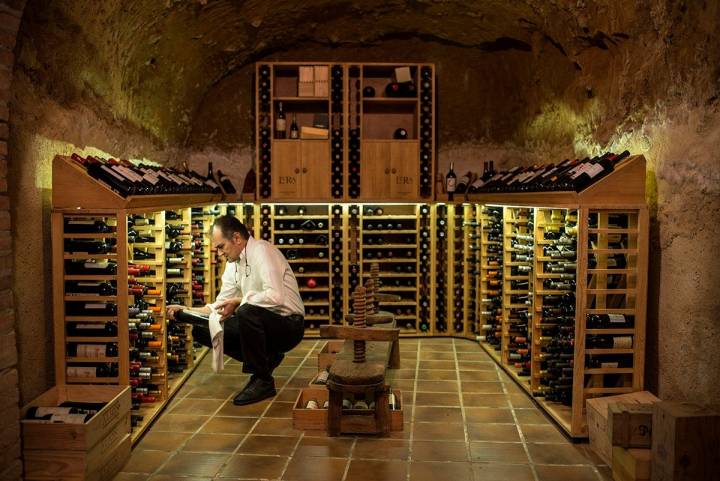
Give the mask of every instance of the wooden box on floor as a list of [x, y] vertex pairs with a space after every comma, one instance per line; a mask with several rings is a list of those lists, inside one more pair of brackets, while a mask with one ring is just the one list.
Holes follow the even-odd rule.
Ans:
[[81, 425], [67, 424], [50, 424], [22, 422], [24, 467], [27, 480], [103, 480], [112, 479], [129, 457], [131, 444], [130, 431], [130, 411], [131, 403], [130, 388], [125, 386], [71, 385], [61, 385], [54, 387], [34, 400], [22, 409], [23, 418], [29, 408], [36, 406], [56, 406], [66, 401], [89, 402], [103, 402], [107, 404], [86, 423]]
[[651, 454], [649, 449], [634, 449], [636, 448], [627, 449], [613, 445], [612, 450], [612, 467], [613, 479], [616, 481], [650, 481], [651, 470]]
[[652, 475], [654, 481], [720, 481], [720, 412], [691, 403], [673, 402], [666, 401], [654, 404], [652, 451]]
[[608, 432], [608, 404], [615, 402], [649, 404], [658, 402], [660, 400], [650, 392], [644, 391], [620, 395], [600, 397], [587, 400], [587, 419], [590, 444], [593, 449], [608, 465], [612, 465], [612, 448], [610, 436]]
[[618, 446], [624, 448], [636, 448], [649, 449], [651, 446], [651, 441], [653, 405], [649, 404], [631, 403], [616, 403], [608, 404], [608, 433], [610, 440], [612, 446]]
[[[328, 420], [328, 409], [306, 409], [307, 402], [313, 399], [316, 400], [321, 408], [328, 399], [328, 390], [324, 387], [311, 387], [302, 389], [293, 408], [293, 428], [300, 430], [326, 431]], [[399, 409], [390, 410], [390, 431], [403, 431], [403, 403], [401, 390], [393, 389]], [[344, 410], [342, 414], [367, 414], [367, 411], [353, 410]]]

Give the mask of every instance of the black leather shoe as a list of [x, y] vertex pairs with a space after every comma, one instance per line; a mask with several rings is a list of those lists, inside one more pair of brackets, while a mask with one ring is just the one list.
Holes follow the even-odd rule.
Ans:
[[246, 387], [234, 398], [233, 403], [236, 405], [246, 405], [254, 403], [276, 395], [274, 380], [265, 380], [257, 378], [250, 381]]

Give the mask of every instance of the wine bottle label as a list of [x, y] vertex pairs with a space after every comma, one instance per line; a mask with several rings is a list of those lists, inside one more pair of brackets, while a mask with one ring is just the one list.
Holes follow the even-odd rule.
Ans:
[[95, 225], [95, 221], [91, 220], [68, 220], [67, 223], [69, 225], [82, 225], [93, 226]]
[[79, 323], [74, 325], [75, 329], [82, 330], [80, 329], [89, 330], [103, 330], [104, 326], [96, 324], [85, 324]]
[[286, 120], [281, 118], [277, 118], [276, 121], [276, 130], [279, 132], [284, 132], [286, 129]]
[[152, 185], [156, 185], [159, 181], [159, 177], [156, 174], [152, 173], [152, 174], [148, 172], [143, 175], [143, 179], [152, 184]]
[[592, 164], [590, 163], [586, 163], [582, 164], [572, 171], [571, 179], [574, 180], [584, 173], [585, 172], [590, 168]]
[[598, 163], [590, 166], [586, 171], [586, 173], [591, 177], [589, 178], [593, 178], [604, 171], [605, 170], [602, 164]]
[[454, 178], [450, 177], [446, 179], [447, 184], [446, 185], [446, 189], [448, 193], [455, 192], [456, 186], [456, 179]]
[[85, 303], [84, 306], [85, 309], [106, 309], [106, 304], [104, 303]]
[[619, 366], [619, 362], [615, 361], [616, 362], [601, 362], [600, 365], [601, 368], [618, 368]]
[[36, 407], [35, 417], [40, 418], [50, 415], [65, 415], [71, 413], [71, 407], [52, 406], [50, 407]]
[[631, 336], [614, 336], [613, 339], [613, 348], [620, 349], [632, 349], [633, 339]]
[[608, 314], [609, 322], [612, 323], [625, 323], [626, 319], [624, 315], [622, 314]]
[[142, 177], [130, 169], [124, 166], [120, 165], [116, 165], [115, 167], [119, 172], [130, 180], [134, 182], [140, 182], [142, 181]]
[[77, 366], [68, 366], [66, 369], [66, 377], [87, 378], [96, 377], [97, 372], [95, 367]]
[[119, 174], [109, 167], [105, 165], [101, 165], [101, 169], [116, 178], [119, 182], [124, 183], [127, 181], [124, 177]]
[[49, 422], [55, 424], [84, 424], [87, 416], [86, 414], [53, 414]]

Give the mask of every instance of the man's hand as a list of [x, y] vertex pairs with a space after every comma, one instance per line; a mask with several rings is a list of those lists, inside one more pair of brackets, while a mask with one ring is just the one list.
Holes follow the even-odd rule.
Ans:
[[180, 311], [184, 310], [187, 307], [180, 305], [168, 305], [166, 308], [166, 312], [168, 319], [175, 319], [175, 314]]
[[242, 301], [238, 298], [232, 298], [230, 299], [224, 300], [216, 302], [215, 307], [216, 311], [221, 314], [221, 320], [224, 320], [234, 313], [234, 312]]

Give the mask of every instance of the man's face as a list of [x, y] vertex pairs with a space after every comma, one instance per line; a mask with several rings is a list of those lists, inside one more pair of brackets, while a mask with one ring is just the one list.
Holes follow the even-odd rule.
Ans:
[[247, 242], [240, 234], [236, 232], [229, 239], [223, 236], [222, 232], [219, 228], [215, 227], [213, 229], [212, 238], [213, 244], [217, 250], [217, 254], [225, 256], [228, 262], [236, 262], [244, 249]]

